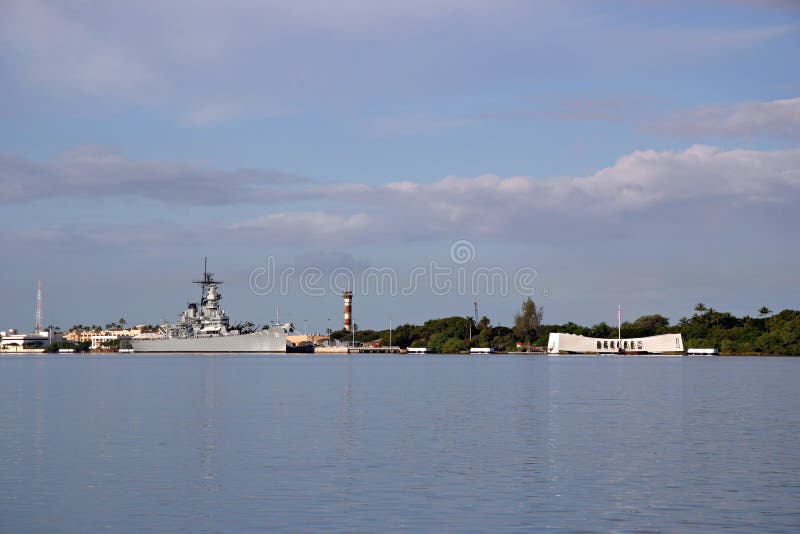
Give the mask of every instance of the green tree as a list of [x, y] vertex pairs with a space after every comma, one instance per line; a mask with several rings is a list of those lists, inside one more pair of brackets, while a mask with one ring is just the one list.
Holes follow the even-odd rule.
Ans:
[[590, 337], [601, 338], [608, 338], [612, 336], [612, 330], [610, 326], [605, 322], [601, 322], [593, 326], [589, 334]]
[[695, 306], [694, 310], [698, 312], [698, 313], [702, 313], [706, 311], [707, 311], [707, 307], [701, 302]]
[[632, 322], [626, 322], [622, 324], [622, 337], [645, 337], [667, 333], [669, 329], [669, 321], [667, 317], [659, 314], [644, 315]]
[[45, 348], [45, 352], [54, 353], [59, 351], [59, 349], [76, 349], [76, 345], [74, 343], [67, 341], [61, 341], [52, 344]]
[[522, 304], [521, 312], [514, 315], [514, 323], [513, 332], [517, 340], [529, 342], [531, 338], [535, 338], [543, 317], [543, 308], [537, 306], [530, 296]]
[[436, 353], [443, 353], [443, 349], [444, 345], [448, 338], [444, 333], [439, 332], [431, 335], [428, 339], [427, 345], [430, 351]]
[[479, 334], [477, 338], [477, 342], [476, 347], [491, 347], [492, 339], [492, 329], [488, 326], [482, 329]]
[[766, 306], [762, 306], [758, 311], [759, 315], [764, 316], [766, 316], [773, 312]]
[[446, 354], [456, 354], [460, 352], [464, 351], [468, 349], [467, 343], [463, 340], [456, 338], [448, 338], [443, 345], [441, 351]]

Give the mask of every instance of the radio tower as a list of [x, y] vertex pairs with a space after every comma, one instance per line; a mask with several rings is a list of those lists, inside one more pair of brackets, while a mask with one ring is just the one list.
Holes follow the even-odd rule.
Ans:
[[37, 282], [36, 307], [36, 311], [35, 328], [34, 333], [39, 333], [42, 328], [42, 283], [40, 278]]

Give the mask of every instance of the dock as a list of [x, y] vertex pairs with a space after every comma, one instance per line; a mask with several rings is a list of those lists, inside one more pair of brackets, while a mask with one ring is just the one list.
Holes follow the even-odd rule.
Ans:
[[703, 356], [710, 356], [719, 355], [718, 349], [714, 348], [690, 348], [686, 351], [688, 355]]
[[396, 354], [401, 352], [400, 347], [396, 346], [380, 346], [376, 347], [372, 346], [362, 346], [360, 347], [347, 347], [349, 353], [381, 354], [384, 353], [396, 353]]
[[402, 352], [399, 346], [358, 346], [354, 347], [350, 346], [342, 346], [320, 347], [319, 346], [314, 348], [314, 353], [319, 354], [391, 354], [398, 354]]

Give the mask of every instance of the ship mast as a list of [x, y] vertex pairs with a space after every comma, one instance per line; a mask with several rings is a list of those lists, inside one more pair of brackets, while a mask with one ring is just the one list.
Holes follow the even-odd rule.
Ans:
[[204, 271], [202, 279], [193, 281], [193, 283], [201, 285], [201, 296], [200, 303], [201, 307], [207, 305], [207, 290], [210, 286], [222, 284], [222, 281], [216, 280], [213, 277], [213, 273], [209, 273], [207, 270], [207, 256], [204, 260]]
[[618, 341], [620, 341], [621, 337], [621, 305], [622, 304], [618, 305]]

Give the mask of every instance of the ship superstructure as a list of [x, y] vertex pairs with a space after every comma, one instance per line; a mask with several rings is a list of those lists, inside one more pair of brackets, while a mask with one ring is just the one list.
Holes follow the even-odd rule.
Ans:
[[213, 273], [209, 273], [206, 265], [202, 279], [192, 282], [201, 286], [201, 298], [199, 302], [190, 302], [182, 313], [176, 323], [166, 323], [161, 326], [160, 334], [143, 334], [132, 339], [131, 343], [135, 352], [286, 352], [286, 336], [294, 329], [290, 323], [268, 325], [257, 331], [252, 323], [239, 324], [232, 327], [228, 316], [220, 304], [222, 297], [219, 287], [223, 282], [214, 278]]

